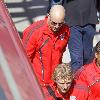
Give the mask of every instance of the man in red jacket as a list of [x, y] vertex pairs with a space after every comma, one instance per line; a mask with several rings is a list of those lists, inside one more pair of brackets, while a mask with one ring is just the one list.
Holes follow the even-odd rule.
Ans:
[[71, 92], [71, 96], [73, 96], [74, 100], [100, 100], [100, 41], [96, 44], [95, 51], [95, 58], [92, 63], [85, 65], [76, 73], [75, 83], [73, 89], [72, 94]]
[[69, 28], [64, 22], [65, 14], [65, 10], [63, 6], [59, 5], [54, 5], [51, 9], [49, 14], [48, 15], [45, 19], [37, 22], [31, 25], [27, 28], [25, 30], [23, 34], [23, 44], [25, 47], [26, 52], [33, 66], [33, 68], [38, 78], [41, 85], [44, 86], [47, 84], [53, 83], [52, 82], [51, 77], [52, 73], [54, 70], [56, 65], [59, 65], [57, 64], [62, 63], [62, 56], [68, 42], [69, 36], [70, 35]]
[[58, 65], [57, 66], [54, 71], [52, 75], [52, 79], [54, 80], [54, 84], [51, 85], [51, 84], [47, 86], [44, 88], [43, 88], [46, 99], [47, 100], [70, 100], [70, 89], [73, 79], [73, 74], [71, 69], [70, 64], [66, 63], [68, 64], [63, 63]]

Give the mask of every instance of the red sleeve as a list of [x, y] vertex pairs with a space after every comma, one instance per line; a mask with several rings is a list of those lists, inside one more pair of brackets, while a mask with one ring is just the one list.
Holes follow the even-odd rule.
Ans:
[[[74, 81], [74, 82], [72, 86], [73, 87], [72, 90], [70, 97], [70, 100], [85, 100], [89, 99], [88, 98], [89, 93], [88, 95], [89, 92], [88, 87], [86, 80], [86, 78], [85, 73], [86, 75], [85, 71], [84, 71], [79, 74], [79, 78], [78, 76]], [[72, 99], [72, 98], [73, 98], [74, 99]]]
[[45, 24], [45, 20], [40, 20], [32, 24], [25, 29], [23, 33], [22, 39], [24, 47], [26, 47], [28, 41], [32, 34]]
[[37, 45], [37, 37], [36, 37], [38, 33], [36, 32], [34, 32], [31, 36], [27, 42], [27, 44], [25, 48], [27, 54], [31, 61], [33, 60], [36, 49]]

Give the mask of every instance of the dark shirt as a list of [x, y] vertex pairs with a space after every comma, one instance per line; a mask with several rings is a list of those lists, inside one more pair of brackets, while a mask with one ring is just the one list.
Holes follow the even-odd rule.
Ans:
[[96, 1], [94, 0], [66, 0], [68, 1], [64, 3], [64, 6], [66, 10], [66, 21], [68, 25], [73, 26], [74, 25], [78, 25], [83, 26], [87, 24], [97, 24], [98, 23], [97, 16]]

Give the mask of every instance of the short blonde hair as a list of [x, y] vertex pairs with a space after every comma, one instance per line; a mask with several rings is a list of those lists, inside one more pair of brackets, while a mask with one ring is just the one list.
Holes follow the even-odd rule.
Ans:
[[71, 67], [69, 63], [61, 63], [63, 64], [58, 64], [54, 71], [53, 75], [52, 73], [52, 78], [55, 82], [57, 77], [62, 77], [60, 78], [64, 79], [68, 77], [69, 78], [70, 76], [71, 81], [73, 79], [73, 75]]

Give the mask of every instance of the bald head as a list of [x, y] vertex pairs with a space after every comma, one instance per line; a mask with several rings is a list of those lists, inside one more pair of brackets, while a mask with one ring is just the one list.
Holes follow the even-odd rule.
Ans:
[[53, 21], [59, 23], [63, 22], [65, 17], [65, 10], [63, 6], [61, 5], [55, 5], [51, 7], [50, 12], [50, 16]]
[[65, 10], [63, 6], [61, 5], [55, 5], [51, 7], [50, 12], [48, 16], [48, 23], [51, 30], [55, 33], [59, 32], [60, 28], [63, 26], [65, 17]]

